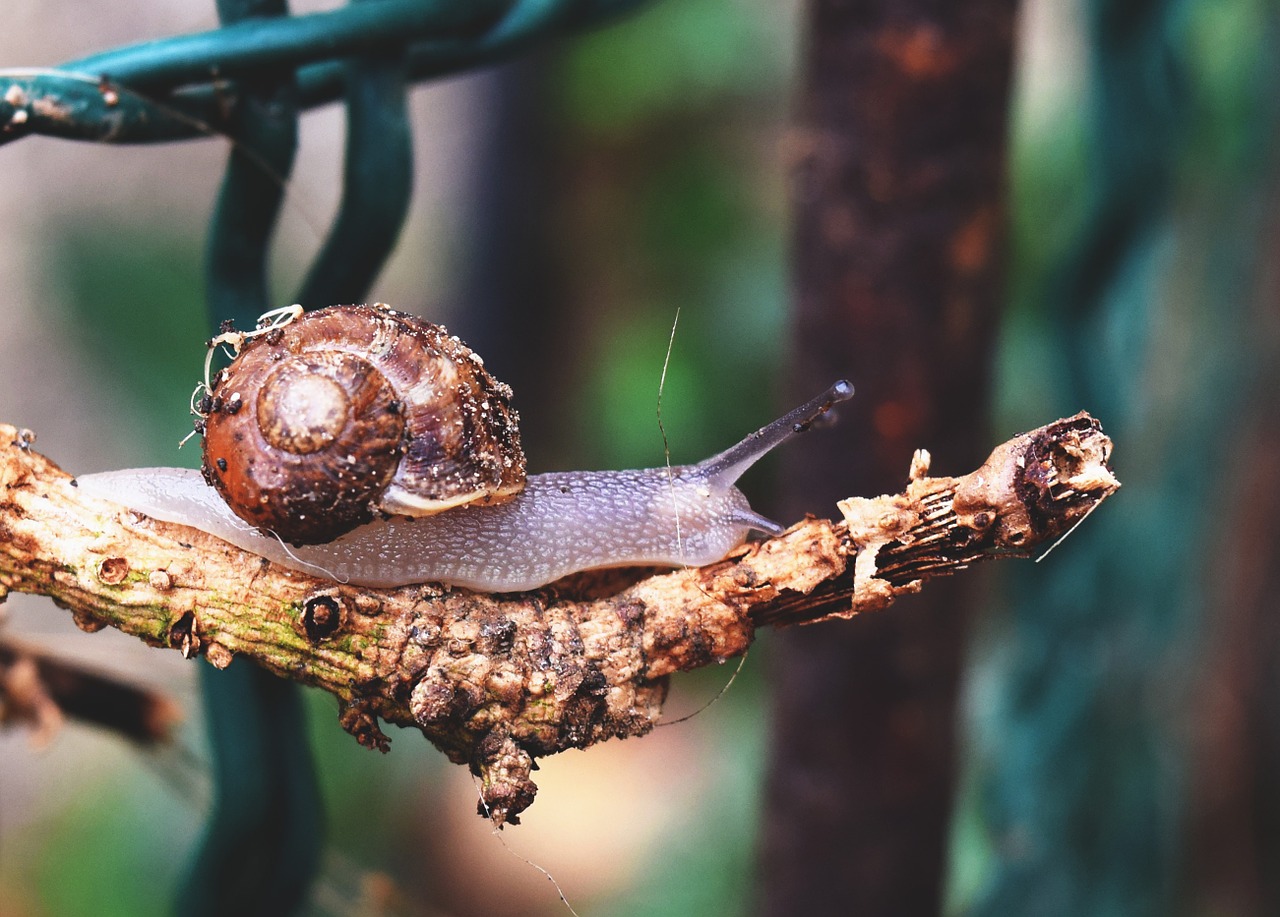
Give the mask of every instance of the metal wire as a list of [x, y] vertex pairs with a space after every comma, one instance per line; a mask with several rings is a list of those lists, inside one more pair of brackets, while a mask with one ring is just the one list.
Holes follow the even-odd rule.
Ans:
[[606, 22], [641, 5], [646, 0], [466, 0], [377, 0], [330, 12], [274, 19], [256, 18], [195, 35], [179, 36], [113, 50], [47, 69], [0, 70], [0, 145], [33, 134], [110, 143], [162, 142], [228, 132], [238, 107], [246, 103], [242, 88], [250, 78], [291, 70], [296, 80], [298, 107], [306, 109], [337, 100], [346, 90], [349, 57], [402, 51], [406, 79], [416, 81], [495, 63], [536, 44]]

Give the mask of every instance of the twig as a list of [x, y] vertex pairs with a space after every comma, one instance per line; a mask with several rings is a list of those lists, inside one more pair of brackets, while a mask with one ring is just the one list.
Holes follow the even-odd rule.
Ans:
[[417, 727], [453, 761], [468, 765], [482, 780], [483, 806], [497, 823], [516, 822], [537, 791], [529, 775], [535, 758], [612, 738], [646, 734], [659, 719], [669, 674], [734, 657], [748, 648], [756, 626], [807, 623], [883, 608], [924, 581], [996, 556], [1021, 556], [1061, 535], [1119, 486], [1108, 467], [1111, 444], [1096, 421], [1082, 413], [1015, 438], [996, 449], [981, 469], [960, 478], [928, 478], [928, 453], [918, 452], [903, 494], [841, 501], [842, 522], [808, 518], [775, 538], [741, 548], [723, 562], [671, 572], [622, 571], [582, 574], [530, 593], [491, 595], [427, 584], [383, 590], [341, 585], [283, 569], [194, 529], [157, 521], [79, 494], [72, 478], [30, 447], [16, 429], [0, 424], [0, 600], [9, 590], [49, 595], [87, 631], [109, 626], [224, 668], [239, 653], [279, 675], [328, 690], [340, 700], [340, 723], [364, 745], [386, 751], [389, 743], [377, 721]]
[[97, 671], [73, 660], [62, 659], [37, 646], [6, 636], [0, 638], [0, 726], [23, 725], [31, 727], [34, 744], [42, 745], [55, 735], [66, 717], [78, 722], [99, 726], [143, 746], [154, 746], [169, 741], [174, 726], [181, 720], [181, 711], [177, 704], [162, 694]]

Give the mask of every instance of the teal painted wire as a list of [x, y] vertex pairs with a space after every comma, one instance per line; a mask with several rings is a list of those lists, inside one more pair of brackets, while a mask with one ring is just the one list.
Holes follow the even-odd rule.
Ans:
[[[219, 115], [211, 109], [207, 112], [181, 103], [164, 105], [130, 92], [106, 93], [96, 78], [52, 70], [0, 72], [0, 124], [9, 126], [0, 130], [0, 145], [34, 134], [105, 143], [163, 142], [191, 138], [209, 133], [200, 119], [201, 114]], [[14, 124], [14, 116], [19, 110], [27, 120]]]
[[[308, 308], [364, 301], [379, 271], [394, 248], [407, 213], [412, 190], [413, 152], [406, 102], [406, 69], [402, 49], [389, 48], [353, 60], [346, 65], [346, 153], [342, 198], [336, 220], [299, 293], [297, 301]], [[352, 0], [369, 4], [383, 0]]]
[[[309, 308], [330, 303], [361, 301], [394, 246], [407, 209], [412, 179], [412, 152], [404, 96], [406, 66], [386, 51], [348, 63], [344, 81], [347, 87], [347, 158], [342, 202], [336, 222], [302, 289], [298, 301]], [[509, 54], [545, 35], [568, 26], [580, 11], [556, 0], [534, 0], [518, 4], [479, 41], [417, 48], [420, 56], [431, 61], [430, 74], [419, 71], [419, 75], [435, 75], [479, 58]]]
[[430, 37], [478, 35], [501, 15], [506, 5], [502, 0], [381, 0], [377, 3], [354, 4], [339, 10], [288, 17], [252, 18], [225, 24], [215, 30], [124, 47], [68, 62], [64, 69], [95, 76], [106, 74], [111, 80], [144, 92], [219, 79], [233, 79], [266, 70], [295, 69], [302, 64], [374, 51], [383, 45]]
[[188, 861], [187, 871], [174, 900], [173, 913], [182, 917], [219, 917], [226, 914], [287, 915], [301, 910], [317, 871], [323, 842], [323, 812], [306, 733], [306, 713], [299, 688], [244, 660], [236, 660], [222, 672], [204, 664], [200, 673], [205, 722], [212, 753], [212, 806], [201, 842]]
[[[273, 22], [258, 22], [133, 46], [67, 63], [57, 70], [0, 70], [0, 145], [33, 134], [119, 144], [162, 142], [226, 132], [229, 117], [240, 97], [237, 81], [227, 77], [297, 66], [298, 104], [303, 109], [330, 103], [344, 94], [348, 63], [338, 59], [371, 48], [396, 47], [430, 32], [453, 37], [411, 43], [406, 57], [407, 79], [416, 81], [495, 63], [561, 33], [592, 27], [637, 8], [649, 0], [522, 0], [503, 9], [497, 1], [464, 5], [468, 16], [449, 19], [442, 4], [423, 11], [418, 0], [380, 0], [377, 11], [345, 19], [346, 10]], [[98, 86], [103, 74], [120, 90], [111, 96]], [[17, 105], [5, 95], [15, 86], [26, 102]], [[492, 22], [488, 30], [475, 31], [477, 22]], [[13, 116], [20, 108], [26, 120], [15, 123]], [[250, 47], [242, 49], [235, 42], [250, 39]], [[356, 30], [351, 36], [341, 31], [350, 24]]]
[[[411, 44], [407, 56], [408, 78], [413, 81], [441, 76], [506, 60], [541, 42], [545, 42], [561, 34], [600, 26], [639, 8], [653, 0], [590, 0], [566, 3], [561, 0], [521, 0], [487, 32], [470, 42], [425, 41]], [[332, 101], [341, 93], [342, 72], [339, 66], [326, 63], [307, 66], [299, 70], [299, 88], [302, 105], [309, 107]]]
[[[318, 866], [322, 842], [322, 805], [312, 764], [299, 687], [238, 659], [222, 672], [203, 666], [201, 674], [206, 722], [213, 761], [213, 795], [206, 828], [175, 901], [175, 913], [188, 917], [228, 914], [290, 914], [301, 908]], [[239, 327], [252, 327], [257, 316], [268, 309], [267, 252], [297, 144], [297, 116], [293, 78], [286, 68], [274, 79], [247, 84], [231, 132], [238, 143], [233, 147], [211, 227], [207, 259], [207, 300], [212, 317], [235, 319]], [[225, 22], [252, 16], [286, 16], [285, 0], [219, 0], [219, 14]]]
[[272, 306], [268, 286], [269, 243], [284, 197], [285, 183], [292, 166], [297, 137], [295, 90], [286, 72], [283, 82], [246, 87], [243, 104], [237, 108], [237, 123], [232, 124], [230, 134], [235, 140], [212, 222], [207, 251], [207, 307], [212, 318], [232, 318], [240, 328], [252, 328], [258, 316]]
[[452, 41], [426, 41], [415, 46], [410, 70], [414, 78], [438, 76], [455, 70], [462, 66], [486, 63], [507, 57], [552, 34], [589, 23], [603, 11], [611, 17], [638, 5], [635, 1], [595, 4], [597, 11], [590, 16], [584, 16], [584, 10], [590, 8], [587, 4], [571, 4], [553, 0], [524, 0], [516, 5], [492, 28], [472, 42]]
[[[957, 912], [981, 917], [1014, 914], [1152, 917], [1179, 912], [1185, 836], [1187, 738], [1204, 625], [1206, 555], [1212, 552], [1216, 500], [1238, 412], [1234, 409], [1249, 362], [1250, 282], [1261, 220], [1250, 170], [1228, 167], [1213, 176], [1188, 170], [1186, 154], [1195, 122], [1183, 26], [1191, 0], [1093, 0], [1088, 4], [1092, 101], [1085, 215], [1073, 243], [1027, 293], [1038, 327], [1028, 336], [1038, 358], [1022, 357], [1022, 365], [1049, 378], [1053, 402], [1037, 406], [1038, 421], [1084, 408], [1099, 416], [1116, 443], [1116, 466], [1125, 487], [1044, 563], [1006, 571], [1008, 614], [989, 623], [974, 684], [973, 743], [965, 794], [974, 811], [960, 822], [979, 825], [987, 860]], [[1252, 144], [1258, 160], [1275, 112], [1258, 112]], [[1179, 339], [1193, 342], [1177, 365], [1169, 365], [1168, 346]]]

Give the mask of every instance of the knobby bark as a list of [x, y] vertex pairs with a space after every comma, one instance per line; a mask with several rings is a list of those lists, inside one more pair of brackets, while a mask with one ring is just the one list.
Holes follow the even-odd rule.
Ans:
[[776, 538], [744, 546], [718, 563], [668, 572], [608, 571], [576, 575], [534, 592], [488, 595], [431, 583], [384, 590], [345, 585], [286, 570], [197, 530], [155, 520], [79, 493], [73, 478], [31, 448], [30, 434], [0, 424], [0, 600], [11, 590], [49, 595], [89, 632], [108, 626], [224, 668], [237, 653], [284, 677], [322, 688], [339, 698], [341, 724], [364, 745], [386, 751], [389, 743], [377, 721], [418, 728], [453, 761], [470, 766], [482, 779], [482, 811], [498, 824], [517, 822], [537, 790], [529, 775], [538, 757], [612, 738], [646, 734], [659, 720], [669, 675], [742, 654], [758, 626], [782, 626], [843, 618], [886, 607], [927, 580], [993, 557], [1020, 556], [1068, 531], [1119, 486], [1109, 469], [1111, 443], [1091, 417], [1082, 413], [1015, 438], [997, 448], [979, 470], [959, 478], [928, 476], [928, 453], [915, 454], [906, 489], [896, 495], [840, 501], [841, 523], [807, 517]]

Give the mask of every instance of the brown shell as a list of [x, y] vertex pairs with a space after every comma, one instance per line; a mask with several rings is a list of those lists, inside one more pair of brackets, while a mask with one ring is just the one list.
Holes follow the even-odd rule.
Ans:
[[524, 488], [525, 464], [510, 387], [491, 378], [477, 355], [442, 328], [380, 304], [330, 307], [306, 314], [274, 331], [246, 340], [238, 357], [215, 377], [205, 424], [203, 474], [242, 519], [298, 545], [331, 541], [379, 514], [426, 515], [466, 503], [505, 501]]

